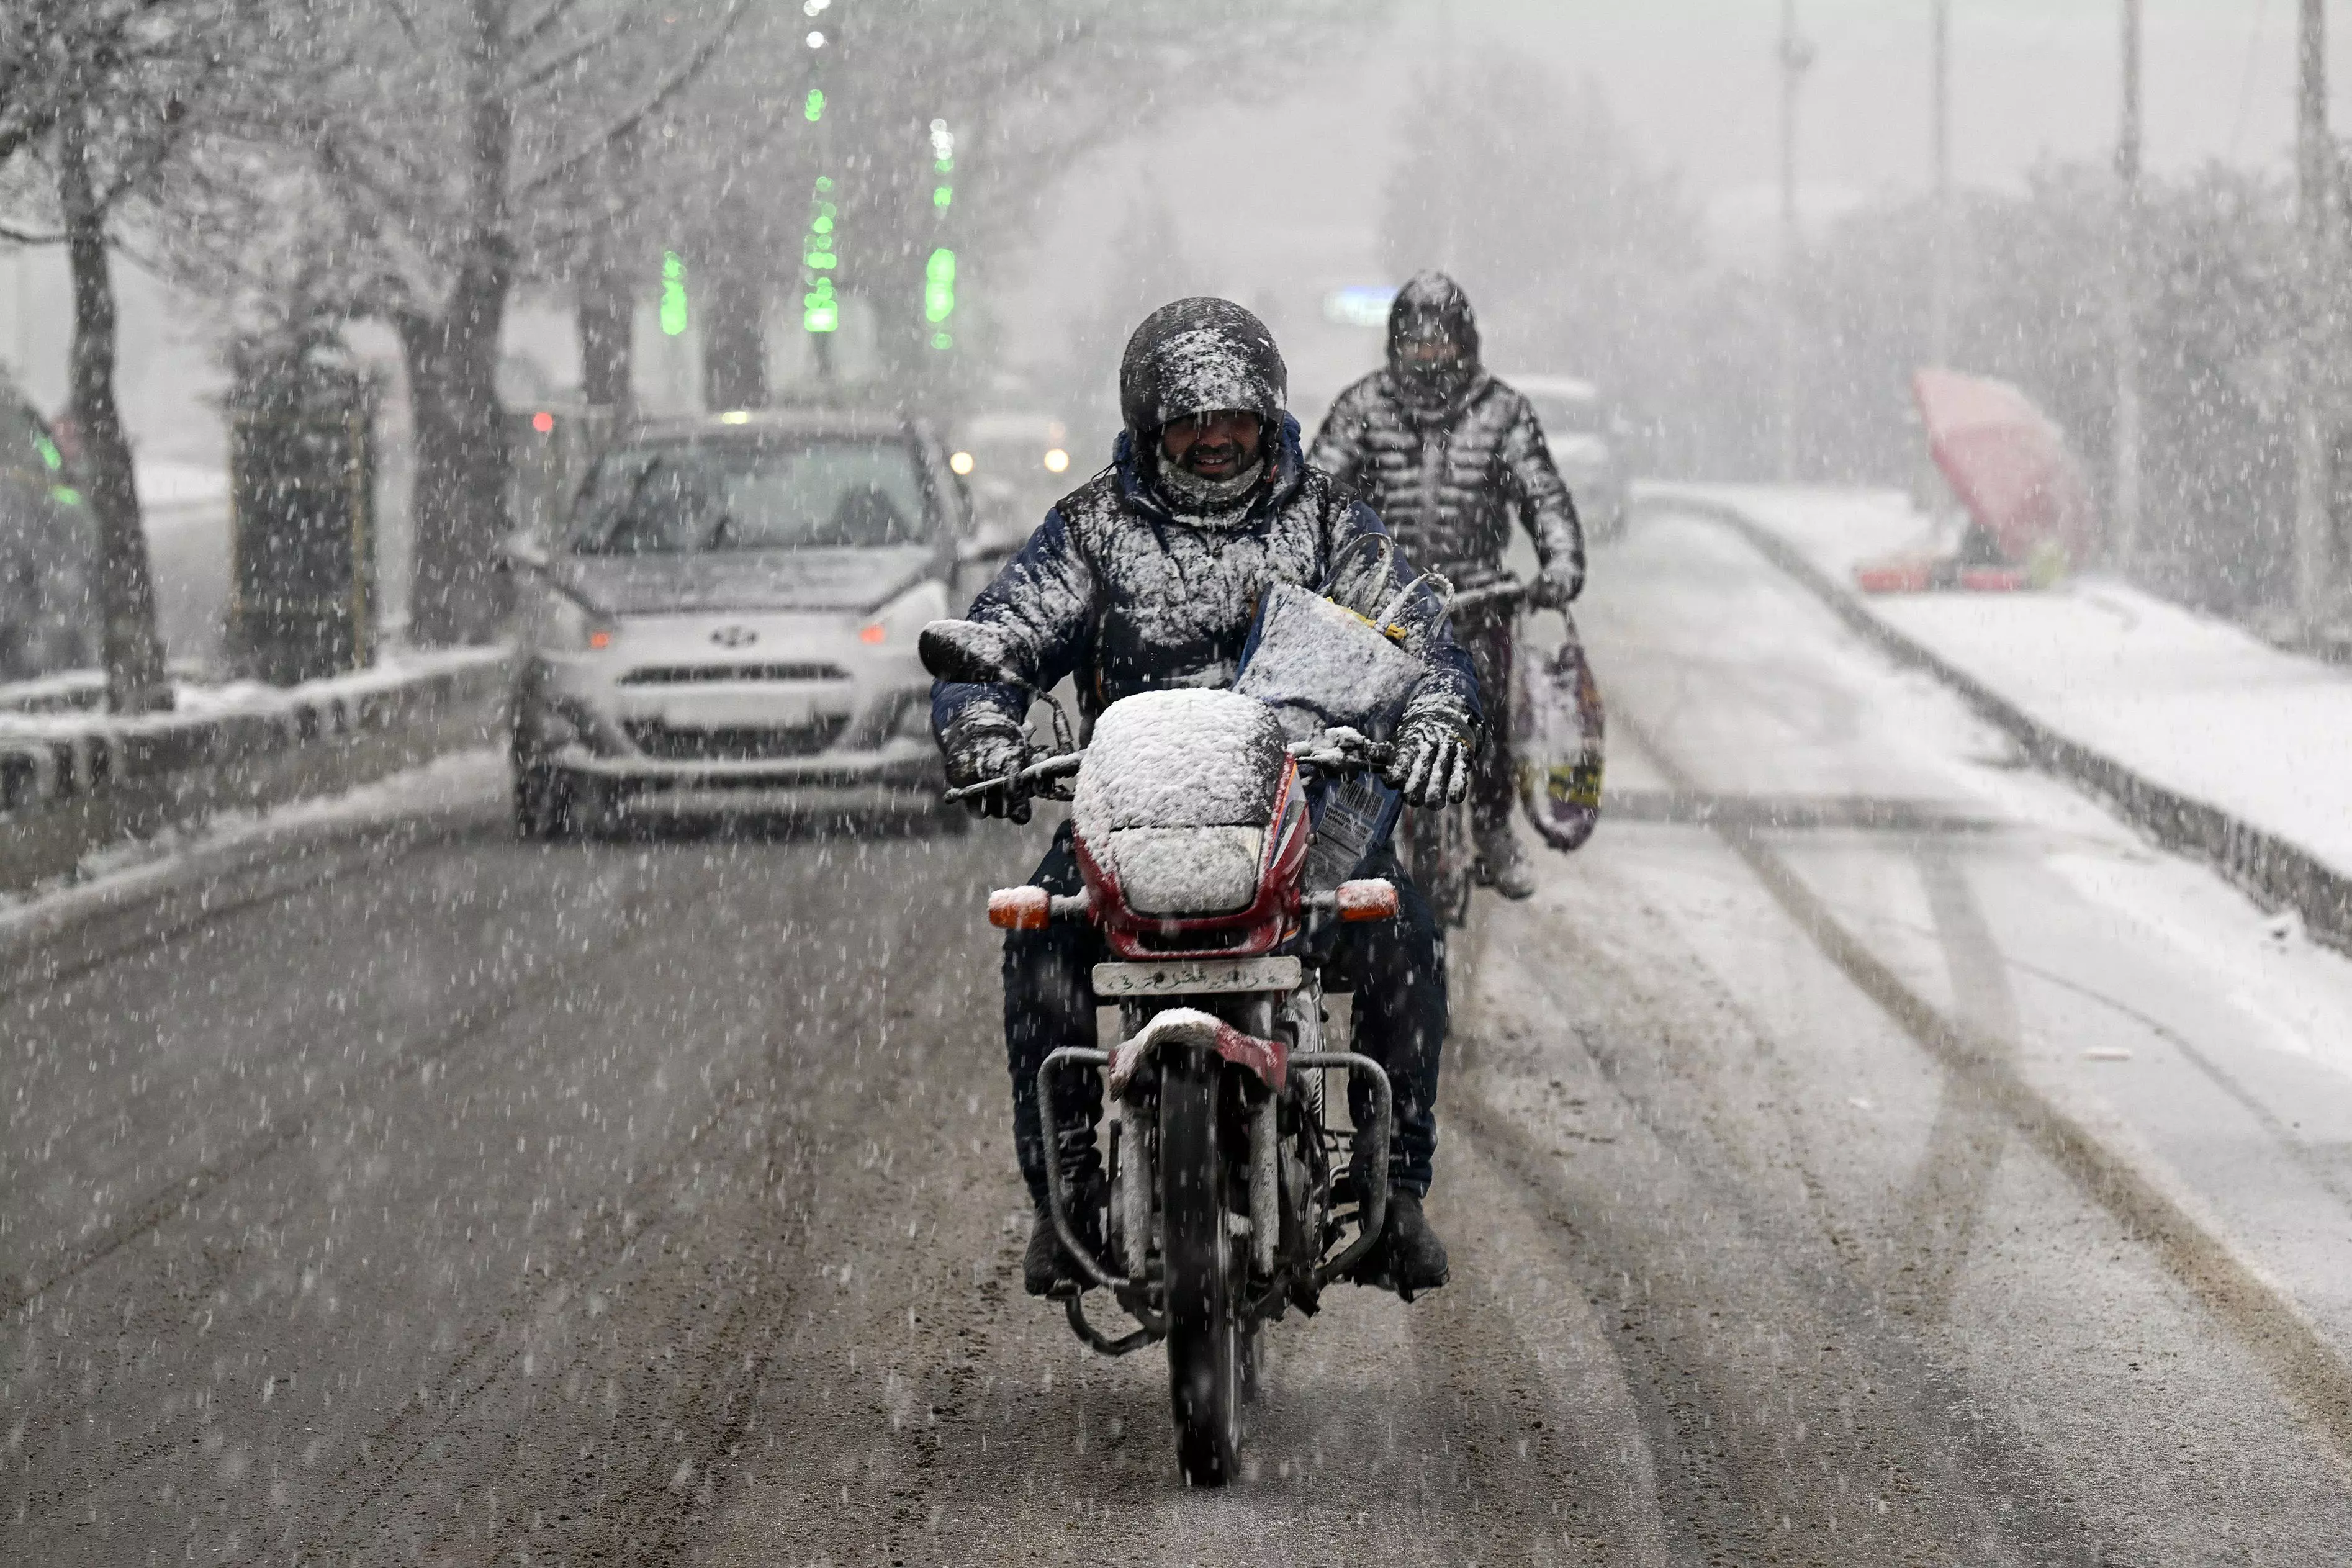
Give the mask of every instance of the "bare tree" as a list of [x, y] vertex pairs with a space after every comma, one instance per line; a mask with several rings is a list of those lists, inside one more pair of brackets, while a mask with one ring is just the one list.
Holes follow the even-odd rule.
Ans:
[[660, 8], [622, 0], [351, 0], [341, 8], [313, 12], [319, 25], [302, 70], [285, 83], [267, 117], [290, 175], [282, 188], [303, 202], [303, 242], [336, 258], [338, 309], [389, 321], [402, 342], [416, 445], [410, 635], [426, 645], [482, 641], [494, 634], [500, 609], [493, 552], [507, 530], [505, 434], [494, 387], [499, 340], [513, 288], [533, 258], [585, 248], [609, 216], [582, 203], [583, 176], [670, 106], [709, 66], [742, 12], [741, 0], [688, 0]]
[[170, 186], [218, 103], [235, 89], [238, 66], [261, 55], [249, 0], [15, 0], [0, 16], [0, 209], [11, 216], [6, 237], [63, 243], [71, 274], [73, 319], [69, 401], [89, 503], [98, 522], [98, 594], [110, 704], [119, 712], [142, 712], [171, 707], [130, 447], [115, 399], [116, 317], [109, 251]]

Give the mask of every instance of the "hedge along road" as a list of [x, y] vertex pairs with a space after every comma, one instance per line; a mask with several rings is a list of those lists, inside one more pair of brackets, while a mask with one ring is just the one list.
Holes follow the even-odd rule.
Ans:
[[[1458, 1028], [1433, 1214], [1454, 1246], [1455, 1283], [1413, 1304], [1341, 1289], [1315, 1321], [1280, 1325], [1246, 1482], [1220, 1496], [1185, 1494], [1173, 1473], [1161, 1367], [1087, 1357], [1016, 1279], [1025, 1220], [1011, 1165], [985, 889], [1024, 868], [1043, 837], [993, 826], [956, 840], [754, 836], [535, 849], [508, 840], [495, 807], [312, 877], [231, 889], [18, 977], [2, 995], [7, 1446], [0, 1555], [12, 1560], [963, 1562], [2296, 1563], [2331, 1560], [2352, 1531], [2344, 1456], [2325, 1403], [2333, 1309], [2292, 1295], [2299, 1253], [2261, 1258], [2281, 1293], [2233, 1312], [2189, 1258], [2020, 1119], [2075, 1091], [2035, 1065], [2052, 1037], [2146, 1077], [2172, 1059], [2118, 995], [2194, 1047], [2227, 1037], [2228, 1007], [2164, 1007], [2194, 976], [2053, 887], [2051, 856], [2134, 853], [2000, 769], [1998, 747], [1705, 525], [1667, 521], [1602, 557], [1585, 623], [1618, 710], [1619, 816], [1528, 906], [1486, 909], [1457, 957]], [[2195, 1114], [2248, 1172], [2322, 1176], [2207, 1077], [2183, 1073], [2149, 1103]], [[1931, 1020], [2010, 1058], [2008, 1077], [1958, 1071]], [[2181, 1199], [2228, 1258], [2241, 1229], [2229, 1209]], [[2308, 1322], [2309, 1368], [2263, 1337]], [[2325, 1184], [2295, 1215], [2326, 1224]]]

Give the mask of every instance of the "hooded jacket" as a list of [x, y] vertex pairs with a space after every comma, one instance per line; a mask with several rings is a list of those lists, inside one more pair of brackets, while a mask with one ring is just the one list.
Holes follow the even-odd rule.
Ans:
[[[1407, 555], [1465, 587], [1498, 577], [1514, 521], [1528, 529], [1545, 570], [1574, 585], [1584, 574], [1583, 535], [1570, 491], [1557, 471], [1532, 407], [1523, 396], [1477, 366], [1475, 321], [1459, 287], [1442, 274], [1422, 274], [1406, 285], [1391, 308], [1388, 366], [1348, 387], [1334, 403], [1308, 454], [1308, 462], [1362, 496], [1385, 520]], [[1405, 323], [1432, 317], [1451, 322], [1467, 363], [1450, 395], [1433, 397], [1402, 368]]]
[[[1230, 685], [1265, 589], [1276, 581], [1321, 589], [1343, 568], [1332, 592], [1345, 602], [1376, 605], [1412, 580], [1414, 572], [1397, 552], [1382, 571], [1381, 549], [1355, 542], [1386, 534], [1378, 515], [1304, 462], [1296, 421], [1277, 412], [1260, 485], [1245, 501], [1212, 518], [1181, 515], [1148, 459], [1158, 430], [1129, 427], [1118, 438], [1112, 464], [1050, 509], [1041, 527], [975, 600], [966, 616], [1006, 635], [1013, 671], [1043, 689], [1074, 675], [1082, 712], [1089, 719], [1125, 695], [1158, 688]], [[1405, 613], [1427, 670], [1404, 711], [1439, 713], [1474, 740], [1481, 723], [1475, 679], [1433, 595], [1424, 590]], [[933, 688], [933, 728], [944, 748], [974, 729], [1018, 730], [1028, 703], [1013, 686], [939, 682]], [[1218, 346], [1199, 337], [1200, 321], [1179, 319], [1168, 334], [1184, 361], [1182, 377], [1157, 376], [1149, 364], [1155, 345], [1140, 329], [1128, 356], [1144, 384], [1190, 379], [1206, 386], [1246, 382], [1246, 367], [1203, 365]], [[1227, 305], [1236, 321], [1235, 353], [1264, 363], [1245, 337], [1255, 318]]]

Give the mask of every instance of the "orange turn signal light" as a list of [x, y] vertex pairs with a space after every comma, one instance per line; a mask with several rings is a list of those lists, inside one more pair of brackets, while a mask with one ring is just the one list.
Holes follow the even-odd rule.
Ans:
[[613, 634], [609, 629], [596, 628], [590, 632], [587, 638], [588, 646], [592, 650], [602, 650], [609, 647], [613, 640]]
[[999, 929], [1016, 931], [1043, 930], [1050, 923], [1051, 896], [1046, 889], [1035, 885], [994, 889], [989, 896], [988, 917], [991, 925]]
[[1399, 895], [1394, 885], [1383, 879], [1366, 879], [1340, 882], [1335, 890], [1335, 910], [1341, 921], [1355, 922], [1389, 920], [1396, 916], [1399, 907]]
[[863, 626], [858, 634], [861, 642], [867, 645], [880, 645], [887, 639], [887, 628], [878, 622]]

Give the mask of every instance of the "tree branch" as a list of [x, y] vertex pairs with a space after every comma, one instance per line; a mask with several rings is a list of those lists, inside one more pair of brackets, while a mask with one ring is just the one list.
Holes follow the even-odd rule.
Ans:
[[635, 29], [639, 24], [638, 16], [632, 14], [625, 16], [610, 28], [550, 58], [540, 65], [512, 80], [507, 90], [517, 94], [529, 91], [590, 55], [613, 44]]
[[614, 141], [627, 134], [702, 73], [743, 15], [741, 0], [729, 0], [727, 11], [709, 39], [669, 78], [656, 86], [652, 94], [635, 110], [513, 190], [513, 199], [526, 199], [557, 184], [575, 169], [590, 161]]

